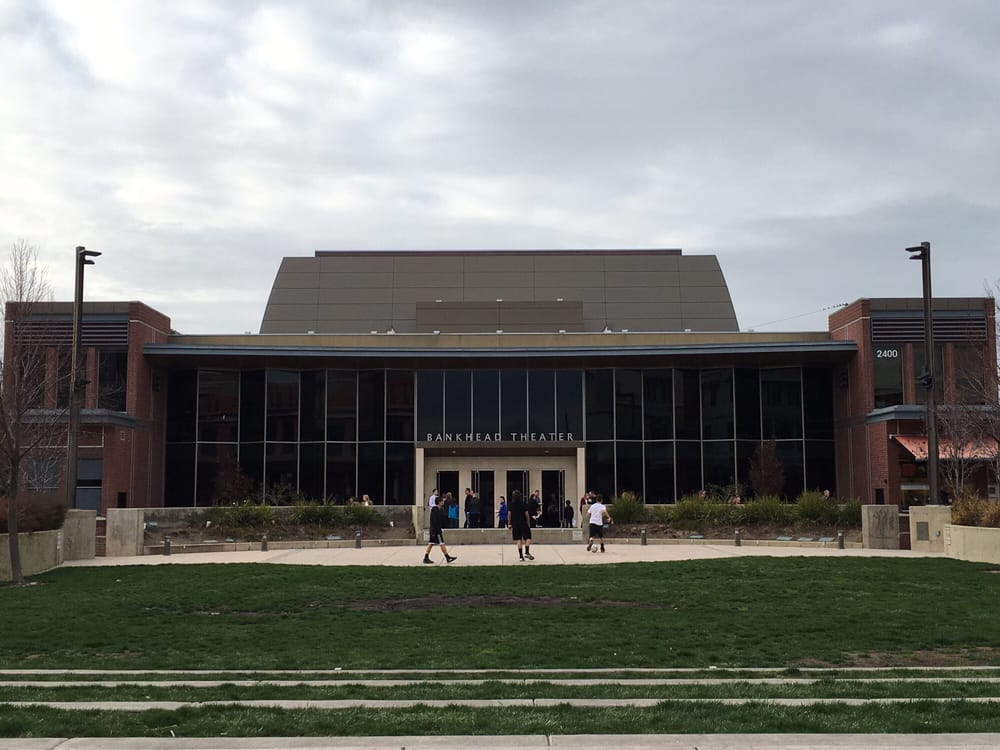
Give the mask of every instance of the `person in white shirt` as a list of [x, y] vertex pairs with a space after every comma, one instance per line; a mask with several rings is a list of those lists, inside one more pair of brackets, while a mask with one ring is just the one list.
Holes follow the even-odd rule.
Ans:
[[604, 532], [605, 523], [610, 525], [612, 521], [610, 514], [602, 501], [602, 497], [598, 495], [588, 509], [589, 517], [589, 538], [587, 546], [587, 551], [593, 551], [595, 544], [595, 539], [598, 539], [600, 544], [600, 552], [605, 553]]
[[428, 507], [432, 508], [436, 506], [438, 499], [438, 489], [434, 488], [431, 493], [428, 499]]

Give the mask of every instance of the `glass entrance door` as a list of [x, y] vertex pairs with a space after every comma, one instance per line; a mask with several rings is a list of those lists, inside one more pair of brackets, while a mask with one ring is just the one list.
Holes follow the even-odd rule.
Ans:
[[506, 498], [510, 503], [512, 491], [517, 490], [521, 492], [526, 501], [528, 497], [528, 471], [519, 469], [517, 470], [506, 470]]
[[481, 513], [480, 528], [493, 528], [495, 524], [495, 519], [494, 470], [472, 470], [472, 490], [479, 494]]
[[444, 498], [449, 491], [456, 500], [460, 500], [459, 491], [459, 472], [456, 470], [442, 470], [436, 472], [436, 485], [439, 491], [439, 497]]
[[565, 493], [565, 472], [561, 470], [541, 470], [541, 486], [544, 526], [549, 527], [562, 527], [566, 526], [564, 517]]

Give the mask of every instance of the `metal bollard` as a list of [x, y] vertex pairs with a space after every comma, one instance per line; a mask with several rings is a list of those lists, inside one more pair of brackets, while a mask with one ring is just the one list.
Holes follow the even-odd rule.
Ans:
[[360, 529], [356, 529], [355, 536], [355, 547], [359, 550], [362, 546], [362, 534]]
[[643, 547], [647, 545], [647, 529], [642, 527], [640, 534], [640, 543]]
[[837, 535], [837, 549], [845, 549], [845, 532], [842, 530], [838, 530]]
[[268, 543], [267, 534], [263, 534], [261, 541], [261, 551], [264, 552], [268, 551]]
[[163, 544], [163, 555], [168, 556], [171, 554], [171, 541], [169, 537], [164, 537]]
[[734, 529], [734, 546], [741, 547], [741, 529]]

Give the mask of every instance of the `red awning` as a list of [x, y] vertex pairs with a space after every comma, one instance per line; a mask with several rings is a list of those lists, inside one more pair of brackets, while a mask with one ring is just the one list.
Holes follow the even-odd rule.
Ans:
[[[939, 458], [948, 460], [958, 458], [963, 458], [967, 460], [994, 460], [997, 456], [997, 443], [995, 439], [991, 438], [969, 441], [960, 449], [956, 449], [948, 438], [939, 438], [938, 450]], [[926, 461], [928, 457], [928, 440], [926, 436], [897, 436], [893, 438], [918, 461]]]

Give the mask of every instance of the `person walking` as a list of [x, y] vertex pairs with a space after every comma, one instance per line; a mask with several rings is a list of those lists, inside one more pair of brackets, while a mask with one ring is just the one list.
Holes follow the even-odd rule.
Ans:
[[428, 543], [423, 560], [423, 564], [434, 564], [430, 557], [430, 552], [435, 545], [439, 545], [447, 563], [453, 562], [458, 556], [450, 556], [444, 541], [443, 532], [443, 528], [445, 521], [445, 513], [439, 504], [435, 504], [430, 511], [429, 543]]
[[508, 524], [509, 511], [505, 496], [500, 496], [500, 502], [497, 513], [498, 522], [497, 526], [502, 529], [507, 528]]
[[509, 510], [510, 524], [513, 539], [516, 543], [521, 562], [535, 559], [530, 551], [531, 539], [531, 529], [530, 516], [522, 494], [520, 490], [514, 490], [511, 494], [511, 500], [508, 506]]
[[605, 553], [604, 530], [605, 523], [611, 524], [612, 520], [610, 515], [606, 507], [603, 503], [600, 495], [598, 495], [590, 506], [589, 511], [589, 537], [587, 547], [587, 551], [594, 551], [595, 543], [595, 538], [599, 540], [601, 553]]

